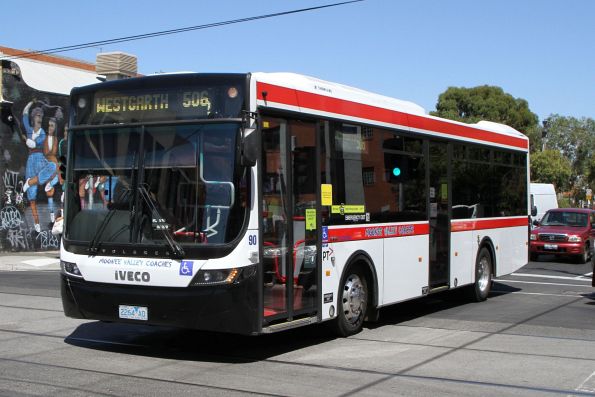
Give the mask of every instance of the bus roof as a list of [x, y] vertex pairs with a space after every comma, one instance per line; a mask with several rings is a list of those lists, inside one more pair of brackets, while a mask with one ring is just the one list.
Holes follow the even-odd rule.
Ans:
[[528, 137], [508, 125], [486, 121], [481, 121], [475, 124], [467, 124], [428, 115], [422, 107], [412, 102], [392, 98], [336, 83], [330, 82], [307, 76], [291, 73], [253, 73], [252, 78], [257, 90], [258, 105], [263, 106], [332, 116], [337, 115], [341, 118], [350, 118], [355, 121], [368, 122], [407, 129], [412, 131], [425, 132], [484, 143], [497, 144], [517, 149], [528, 150]]
[[158, 75], [112, 81], [73, 90], [72, 95], [115, 86], [130, 88], [159, 79], [164, 85], [180, 79], [199, 79], [203, 76], [235, 77], [240, 76], [250, 76], [251, 91], [256, 92], [256, 103], [251, 103], [253, 112], [257, 106], [307, 113], [314, 115], [334, 118], [394, 128], [451, 139], [456, 139], [483, 144], [495, 145], [517, 150], [528, 151], [529, 145], [528, 138], [522, 133], [507, 125], [486, 121], [470, 124], [445, 119], [428, 115], [422, 107], [412, 102], [392, 98], [348, 86], [294, 73], [265, 73], [259, 72], [250, 74], [224, 73], [219, 74], [207, 73], [203, 74], [189, 73]]

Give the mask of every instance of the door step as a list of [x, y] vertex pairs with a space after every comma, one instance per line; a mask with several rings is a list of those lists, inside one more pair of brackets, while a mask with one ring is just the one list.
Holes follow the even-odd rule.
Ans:
[[314, 316], [314, 317], [303, 318], [283, 323], [275, 324], [267, 327], [263, 327], [262, 332], [264, 334], [268, 334], [299, 327], [307, 325], [314, 324], [318, 322], [318, 317]]
[[446, 286], [443, 286], [432, 288], [429, 290], [429, 293], [434, 293], [447, 290], [450, 288], [448, 285], [444, 285]]

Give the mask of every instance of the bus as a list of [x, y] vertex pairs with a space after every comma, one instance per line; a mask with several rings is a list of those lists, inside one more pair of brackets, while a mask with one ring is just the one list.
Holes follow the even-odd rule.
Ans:
[[377, 321], [381, 307], [451, 289], [464, 288], [475, 302], [486, 300], [494, 277], [510, 273], [528, 263], [528, 138], [506, 125], [482, 121], [471, 125], [430, 116], [418, 105], [335, 83], [290, 73], [206, 74], [181, 73], [132, 78], [76, 88], [72, 91], [67, 158], [62, 159], [65, 182], [64, 231], [61, 246], [61, 290], [64, 312], [69, 317], [114, 322], [159, 325], [251, 335], [271, 333], [325, 321], [342, 337], [360, 332], [364, 321]]

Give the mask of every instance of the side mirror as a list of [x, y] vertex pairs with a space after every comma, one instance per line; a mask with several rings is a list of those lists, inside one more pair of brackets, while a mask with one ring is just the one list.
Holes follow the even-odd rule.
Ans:
[[537, 220], [534, 220], [533, 223], [534, 226], [539, 226], [540, 224], [541, 223]]
[[247, 135], [243, 137], [241, 144], [241, 164], [248, 167], [253, 167], [256, 163], [259, 154], [260, 136], [260, 130], [256, 129]]
[[531, 216], [536, 216], [537, 214], [537, 208], [536, 206], [532, 206], [531, 211]]

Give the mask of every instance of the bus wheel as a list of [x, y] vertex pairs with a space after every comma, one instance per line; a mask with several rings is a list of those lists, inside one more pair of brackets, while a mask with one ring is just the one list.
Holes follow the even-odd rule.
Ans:
[[361, 331], [364, 319], [366, 315], [368, 302], [368, 288], [366, 279], [359, 267], [350, 267], [342, 279], [340, 292], [338, 296], [338, 305], [337, 318], [334, 324], [334, 329], [337, 334], [344, 337], [352, 335]]
[[492, 280], [492, 259], [488, 249], [484, 246], [479, 252], [476, 262], [475, 271], [475, 282], [470, 292], [472, 300], [479, 302], [487, 299], [491, 288]]

